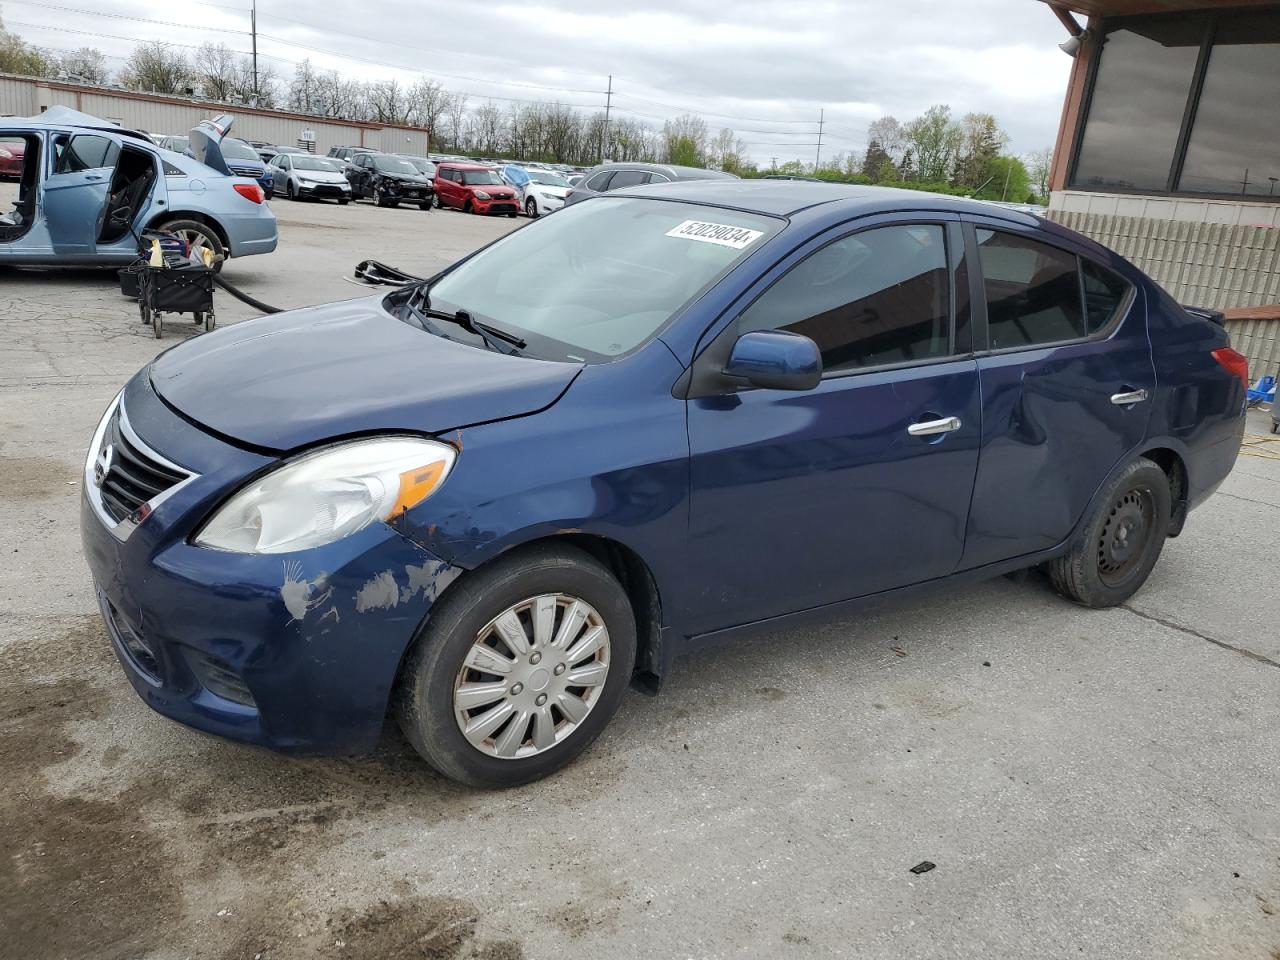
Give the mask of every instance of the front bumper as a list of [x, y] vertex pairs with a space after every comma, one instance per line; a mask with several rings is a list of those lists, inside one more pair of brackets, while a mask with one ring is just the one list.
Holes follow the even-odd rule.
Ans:
[[299, 196], [327, 199], [348, 199], [352, 196], [350, 184], [329, 183], [313, 183], [299, 182], [298, 189]]
[[123, 397], [133, 433], [146, 445], [163, 436], [167, 458], [195, 473], [121, 539], [93, 499], [89, 472], [81, 512], [82, 541], [113, 647], [132, 686], [147, 704], [167, 717], [213, 734], [281, 750], [314, 753], [359, 753], [371, 749], [379, 738], [401, 659], [436, 598], [459, 572], [387, 526], [377, 525], [325, 547], [291, 554], [252, 557], [197, 547], [187, 542], [209, 511], [245, 478], [273, 461], [222, 443], [182, 421], [156, 398], [143, 372], [131, 382]]
[[472, 199], [473, 210], [479, 214], [512, 214], [520, 212], [521, 208], [518, 199], [513, 198], [497, 198], [488, 200]]

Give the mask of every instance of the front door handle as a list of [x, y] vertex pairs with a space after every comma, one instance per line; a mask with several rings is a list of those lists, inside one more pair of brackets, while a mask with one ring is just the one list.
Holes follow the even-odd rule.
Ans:
[[1130, 405], [1145, 401], [1148, 397], [1148, 391], [1145, 388], [1141, 389], [1118, 393], [1111, 396], [1110, 400], [1112, 404], [1122, 406]]
[[954, 416], [935, 420], [927, 421], [911, 424], [906, 431], [912, 436], [929, 436], [943, 434], [959, 430], [962, 424], [959, 418]]

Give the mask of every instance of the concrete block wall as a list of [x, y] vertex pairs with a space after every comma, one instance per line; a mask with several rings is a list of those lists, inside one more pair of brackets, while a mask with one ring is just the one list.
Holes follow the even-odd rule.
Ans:
[[[1268, 226], [1150, 219], [1145, 217], [1102, 214], [1058, 209], [1049, 211], [1050, 218], [1093, 239], [1125, 257], [1147, 273], [1180, 303], [1224, 310], [1280, 304], [1280, 229]], [[1251, 372], [1275, 373], [1280, 366], [1280, 309], [1273, 311], [1253, 311], [1247, 319], [1228, 319], [1227, 327], [1234, 348], [1250, 359]]]

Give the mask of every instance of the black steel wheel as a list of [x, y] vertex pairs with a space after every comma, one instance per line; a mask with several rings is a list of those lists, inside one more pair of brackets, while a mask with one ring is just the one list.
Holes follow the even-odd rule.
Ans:
[[1126, 466], [1097, 498], [1082, 522], [1068, 551], [1046, 565], [1055, 589], [1069, 599], [1086, 606], [1100, 608], [1119, 605], [1135, 593], [1146, 580], [1158, 559], [1170, 529], [1172, 498], [1168, 479], [1161, 467], [1141, 456]]

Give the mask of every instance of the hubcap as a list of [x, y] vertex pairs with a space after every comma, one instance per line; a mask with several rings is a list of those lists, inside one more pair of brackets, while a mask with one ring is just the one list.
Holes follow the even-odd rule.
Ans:
[[1140, 565], [1145, 554], [1154, 518], [1154, 501], [1146, 490], [1129, 490], [1113, 504], [1098, 543], [1098, 565], [1100, 577], [1107, 585], [1116, 586], [1128, 578]]
[[604, 688], [610, 664], [609, 632], [597, 611], [585, 601], [565, 594], [547, 594], [524, 600], [506, 609], [479, 631], [457, 675], [454, 690], [455, 719], [464, 736], [478, 751], [502, 759], [524, 758], [544, 752], [574, 733], [597, 703]]
[[213, 256], [213, 262], [223, 259], [205, 234], [191, 229], [185, 229], [177, 232], [179, 236], [189, 244], [193, 258], [198, 263], [203, 263], [203, 250], [208, 248]]

